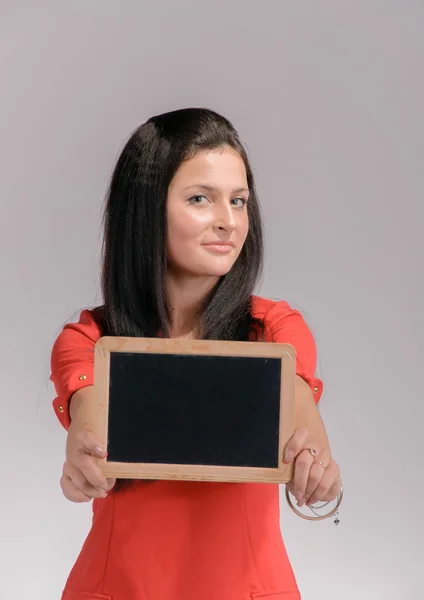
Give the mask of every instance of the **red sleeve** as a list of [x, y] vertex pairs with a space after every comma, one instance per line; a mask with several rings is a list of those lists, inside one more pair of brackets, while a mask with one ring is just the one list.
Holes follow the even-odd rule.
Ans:
[[51, 374], [50, 379], [54, 385], [57, 397], [53, 400], [53, 407], [60, 422], [67, 430], [70, 424], [69, 401], [73, 393], [86, 386], [93, 385], [94, 381], [94, 347], [96, 342], [100, 337], [100, 330], [90, 310], [83, 310], [80, 315], [79, 322], [66, 324], [53, 345], [51, 356]]
[[296, 350], [296, 373], [306, 381], [312, 389], [314, 397], [316, 403], [318, 403], [322, 395], [323, 389], [323, 381], [315, 376], [315, 372], [317, 364], [317, 354], [315, 341], [311, 331], [300, 312], [293, 309], [285, 300], [274, 304], [267, 312], [264, 319], [268, 338], [274, 342], [291, 344]]

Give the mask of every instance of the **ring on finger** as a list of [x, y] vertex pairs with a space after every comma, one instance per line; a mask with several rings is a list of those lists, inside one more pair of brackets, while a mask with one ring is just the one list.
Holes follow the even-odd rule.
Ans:
[[307, 450], [314, 458], [317, 454], [317, 450], [315, 448], [311, 448], [309, 447], [304, 449]]
[[317, 464], [321, 465], [324, 469], [327, 469], [330, 463], [330, 462], [329, 460], [328, 464], [326, 464], [321, 461], [314, 461], [313, 464]]

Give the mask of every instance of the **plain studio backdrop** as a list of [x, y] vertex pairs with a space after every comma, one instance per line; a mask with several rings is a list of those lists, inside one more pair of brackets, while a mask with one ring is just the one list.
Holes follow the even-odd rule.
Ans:
[[338, 528], [331, 520], [312, 524], [293, 515], [281, 494], [281, 527], [304, 600], [422, 600], [423, 401], [424, 125], [424, 2], [416, 0], [311, 1], [175, 1], [111, 2], [101, 0], [66, 2], [1, 2], [0, 23], [1, 106], [0, 117], [1, 383], [0, 449], [2, 458], [0, 530], [0, 596], [6, 600], [57, 600], [91, 523], [91, 506], [72, 504], [63, 498], [59, 484], [67, 436], [52, 411], [53, 388], [48, 379], [51, 346], [66, 320], [78, 318], [79, 310], [99, 302], [100, 220], [106, 186], [117, 155], [131, 131], [153, 114], [188, 106], [208, 106], [227, 116], [241, 133], [254, 167], [266, 227], [266, 272], [260, 294], [284, 299], [302, 311], [315, 336], [319, 354], [318, 374], [326, 384], [321, 405], [334, 453], [342, 468], [345, 496]]

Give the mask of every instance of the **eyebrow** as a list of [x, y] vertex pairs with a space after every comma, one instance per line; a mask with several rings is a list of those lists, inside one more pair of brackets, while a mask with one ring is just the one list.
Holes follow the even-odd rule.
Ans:
[[[200, 188], [207, 191], [212, 192], [216, 191], [216, 187], [205, 184], [192, 184], [194, 185], [187, 186], [183, 191], [193, 188]], [[245, 193], [243, 192], [249, 193], [249, 189], [245, 187], [241, 187], [243, 188], [234, 189], [232, 193]]]

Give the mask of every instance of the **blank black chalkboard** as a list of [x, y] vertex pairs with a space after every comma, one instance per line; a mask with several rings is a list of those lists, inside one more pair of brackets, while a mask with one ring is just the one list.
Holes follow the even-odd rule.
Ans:
[[110, 364], [108, 435], [107, 447], [110, 460], [120, 462], [177, 463], [182, 464], [278, 467], [278, 457], [281, 371], [281, 360], [267, 358], [121, 353], [111, 353]]
[[106, 442], [108, 456], [101, 464], [103, 471], [110, 476], [175, 479], [282, 481], [288, 476], [287, 465], [282, 463], [283, 440], [293, 432], [294, 349], [289, 345], [246, 342], [221, 342], [107, 337], [98, 341], [95, 353], [95, 385], [99, 410], [98, 433]]

